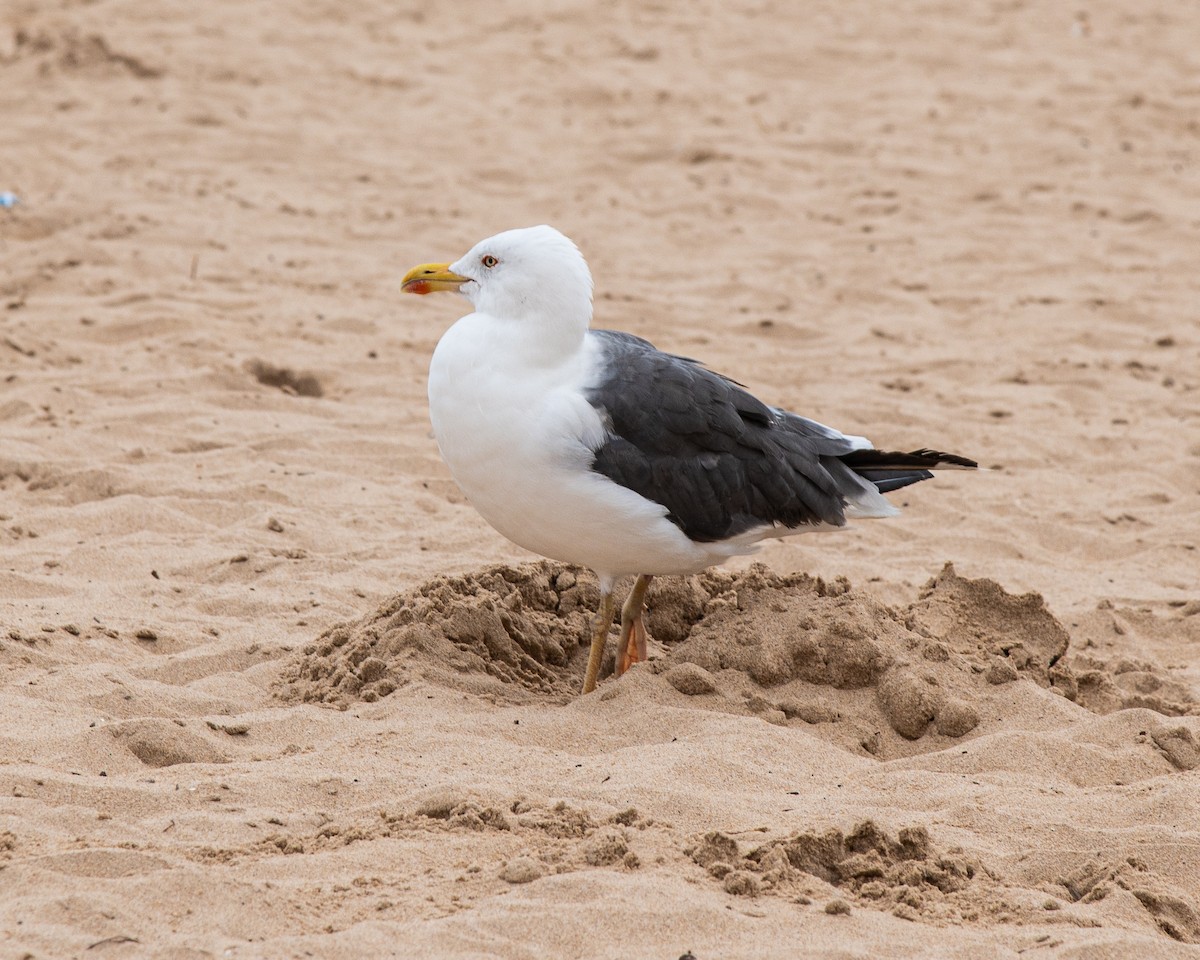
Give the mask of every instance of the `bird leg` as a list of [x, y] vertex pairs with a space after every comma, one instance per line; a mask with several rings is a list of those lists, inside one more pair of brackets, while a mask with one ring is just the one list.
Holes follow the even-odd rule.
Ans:
[[593, 625], [592, 638], [587, 668], [582, 693], [586, 695], [595, 689], [598, 675], [610, 627], [614, 618], [615, 602], [610, 589], [602, 592], [600, 603]]
[[643, 622], [643, 616], [645, 596], [653, 577], [649, 575], [639, 575], [622, 609], [621, 630], [617, 646], [616, 675], [621, 676], [632, 664], [647, 661], [647, 639], [648, 635]]

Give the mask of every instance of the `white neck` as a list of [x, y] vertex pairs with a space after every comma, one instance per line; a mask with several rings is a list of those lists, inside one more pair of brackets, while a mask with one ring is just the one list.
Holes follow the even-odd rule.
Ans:
[[495, 325], [495, 344], [503, 343], [507, 351], [521, 358], [526, 365], [533, 367], [547, 367], [556, 366], [578, 353], [583, 343], [589, 324], [588, 316], [567, 318], [560, 314], [552, 319], [532, 316], [517, 320], [488, 316], [488, 322]]

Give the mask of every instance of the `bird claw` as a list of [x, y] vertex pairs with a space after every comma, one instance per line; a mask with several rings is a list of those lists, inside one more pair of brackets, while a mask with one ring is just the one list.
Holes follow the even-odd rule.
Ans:
[[648, 658], [647, 647], [649, 636], [639, 614], [630, 624], [628, 631], [623, 630], [618, 646], [615, 673], [620, 676], [636, 663], [645, 662]]

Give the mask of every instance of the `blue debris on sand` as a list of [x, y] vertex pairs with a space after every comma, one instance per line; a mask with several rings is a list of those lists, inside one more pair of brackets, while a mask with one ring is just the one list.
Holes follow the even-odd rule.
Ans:
[[12, 208], [20, 201], [16, 194], [3, 190], [0, 194], [0, 208], [8, 209]]

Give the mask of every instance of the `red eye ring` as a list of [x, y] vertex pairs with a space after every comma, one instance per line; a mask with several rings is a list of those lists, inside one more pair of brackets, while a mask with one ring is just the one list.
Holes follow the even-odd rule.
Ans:
[[490, 254], [486, 254], [481, 257], [481, 264], [486, 268], [492, 268], [499, 264], [500, 261], [494, 256]]

